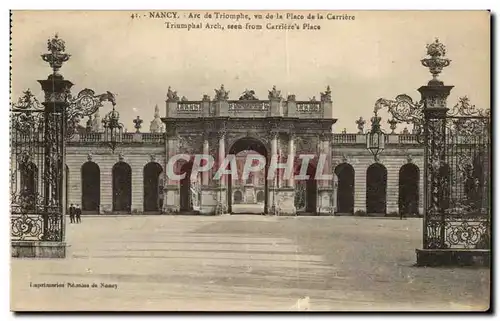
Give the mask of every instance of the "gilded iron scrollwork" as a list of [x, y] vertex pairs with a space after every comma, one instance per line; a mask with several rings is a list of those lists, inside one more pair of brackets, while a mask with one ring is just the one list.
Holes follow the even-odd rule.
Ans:
[[86, 116], [89, 116], [97, 112], [100, 107], [103, 107], [103, 102], [108, 101], [114, 106], [116, 105], [116, 99], [114, 94], [108, 91], [105, 93], [96, 95], [94, 91], [91, 89], [86, 88], [79, 92], [76, 97], [72, 97], [69, 93], [67, 97], [68, 106], [67, 113], [68, 125], [66, 133], [67, 133], [67, 138], [71, 138], [75, 134], [77, 126], [81, 119]]

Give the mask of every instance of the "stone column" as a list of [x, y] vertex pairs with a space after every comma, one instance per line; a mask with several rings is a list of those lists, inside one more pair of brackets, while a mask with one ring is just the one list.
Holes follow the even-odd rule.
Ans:
[[[279, 204], [275, 203], [277, 202], [276, 196], [277, 192], [277, 170], [275, 170], [274, 175], [272, 181], [268, 182], [270, 187], [269, 191], [270, 209], [270, 214], [277, 215], [278, 213]], [[273, 159], [277, 159], [278, 155], [278, 132], [273, 131], [271, 134], [271, 162]]]
[[[209, 140], [208, 133], [206, 133], [204, 138], [203, 145], [203, 154], [206, 158], [208, 156], [210, 151], [209, 148]], [[209, 176], [210, 172], [208, 171], [206, 171], [202, 173], [202, 183], [204, 186], [208, 186], [210, 182], [209, 181]]]
[[[137, 214], [141, 213], [144, 214], [144, 171], [143, 171], [145, 163], [140, 163], [132, 157], [127, 157], [126, 161], [131, 167], [132, 172], [131, 179], [131, 196], [131, 214]], [[138, 167], [137, 164], [141, 164]]]
[[[217, 199], [217, 204], [215, 210], [215, 214], [225, 214], [227, 211], [226, 178], [225, 175], [222, 175], [219, 180], [218, 184]], [[224, 129], [217, 132], [218, 138], [218, 150], [217, 165], [217, 169], [219, 169], [224, 160], [226, 156], [225, 146], [226, 142], [225, 140], [226, 134]]]
[[[331, 156], [330, 143], [329, 136], [327, 135], [323, 135], [320, 137], [321, 141], [321, 153], [325, 155], [325, 162], [323, 167], [323, 171], [325, 175], [334, 174], [332, 173], [331, 160]], [[322, 180], [322, 182], [321, 186], [331, 188], [333, 183], [332, 180]]]
[[[173, 180], [166, 172], [165, 179], [164, 189], [164, 193], [163, 212], [170, 214], [177, 213], [180, 209], [180, 200], [179, 181]], [[175, 166], [172, 164], [169, 165], [169, 160], [177, 153], [178, 147], [178, 142], [175, 128], [167, 124], [166, 123], [165, 144], [165, 149], [166, 153], [165, 162], [165, 171], [169, 170], [167, 166], [172, 166], [172, 170], [176, 170]]]
[[[219, 168], [222, 163], [223, 163], [226, 156], [225, 147], [225, 133], [226, 132], [222, 131], [218, 133], [218, 143], [219, 147], [218, 158], [218, 164]], [[224, 174], [220, 179], [220, 184], [221, 188], [226, 186], [226, 177]]]
[[293, 188], [295, 187], [294, 174], [294, 164], [293, 162], [295, 158], [295, 138], [294, 134], [290, 134], [289, 136], [288, 153], [288, 160], [292, 165], [290, 178], [288, 180], [288, 187]]
[[317, 205], [318, 207], [319, 215], [332, 215], [334, 203], [333, 199], [334, 195], [333, 190], [333, 176], [330, 179], [325, 176], [333, 175], [332, 170], [331, 161], [330, 135], [326, 133], [320, 135], [319, 140], [319, 150], [320, 156], [319, 161], [320, 159], [323, 163], [321, 167], [319, 162], [317, 169], [318, 172], [317, 175], [321, 175], [323, 176], [318, 183], [318, 199], [319, 201]]

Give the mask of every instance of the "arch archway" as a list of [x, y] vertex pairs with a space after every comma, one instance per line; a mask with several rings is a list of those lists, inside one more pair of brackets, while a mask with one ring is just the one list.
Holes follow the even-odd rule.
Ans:
[[355, 173], [354, 168], [349, 163], [343, 163], [336, 166], [334, 171], [337, 176], [338, 180], [337, 191], [337, 212], [342, 213], [354, 213], [354, 195]]
[[82, 165], [81, 169], [82, 187], [82, 211], [90, 211], [94, 212], [99, 210], [100, 198], [100, 169], [98, 165], [94, 162], [88, 161]]
[[367, 213], [380, 214], [385, 214], [387, 210], [386, 198], [387, 188], [387, 171], [386, 167], [379, 163], [374, 163], [368, 167], [366, 177], [366, 209]]
[[241, 191], [238, 190], [234, 192], [234, 203], [237, 204], [241, 204], [243, 201], [243, 195]]
[[144, 166], [143, 171], [143, 184], [144, 212], [155, 212], [161, 210], [160, 203], [160, 176], [163, 171], [162, 166], [156, 162], [150, 162]]
[[315, 178], [316, 172], [316, 166], [312, 164], [309, 164], [307, 175], [309, 175], [309, 179], [306, 182], [306, 212], [309, 213], [316, 213], [317, 211], [317, 182]]
[[131, 209], [132, 182], [131, 177], [132, 173], [130, 165], [124, 162], [120, 161], [113, 166], [112, 173], [113, 181], [112, 179], [113, 201], [113, 211], [118, 212], [125, 212], [130, 213]]
[[419, 182], [420, 172], [418, 167], [414, 164], [409, 163], [402, 166], [399, 171], [399, 202], [398, 202], [400, 214], [409, 215], [418, 215], [419, 201]]
[[[268, 213], [268, 187], [267, 176], [269, 164], [270, 159], [268, 151], [265, 144], [257, 138], [249, 137], [244, 137], [237, 140], [230, 146], [228, 154], [236, 156], [239, 153], [243, 151], [253, 151], [266, 158], [266, 165], [264, 171], [265, 178], [264, 183], [264, 202], [262, 210], [258, 209], [252, 209], [251, 213], [255, 213], [255, 211], [266, 214]], [[228, 204], [228, 213], [234, 213], [233, 209], [232, 184], [233, 178], [231, 174], [228, 174], [227, 176], [228, 198], [227, 196]], [[229, 164], [228, 169], [231, 170], [231, 164]], [[249, 178], [253, 176], [249, 176]]]

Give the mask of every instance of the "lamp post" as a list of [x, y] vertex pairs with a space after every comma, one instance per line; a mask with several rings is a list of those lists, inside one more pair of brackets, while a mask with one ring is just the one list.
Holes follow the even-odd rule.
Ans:
[[377, 160], [380, 153], [384, 150], [385, 144], [385, 135], [380, 126], [381, 118], [378, 114], [379, 107], [378, 109], [377, 105], [374, 109], [374, 115], [371, 119], [371, 130], [366, 134], [366, 138], [367, 148], [373, 155], [375, 160]]
[[119, 122], [119, 113], [115, 110], [115, 106], [113, 103], [113, 109], [103, 118], [102, 122], [104, 129], [104, 140], [106, 144], [110, 147], [113, 154], [118, 144], [120, 144], [122, 140], [123, 128], [123, 124]]

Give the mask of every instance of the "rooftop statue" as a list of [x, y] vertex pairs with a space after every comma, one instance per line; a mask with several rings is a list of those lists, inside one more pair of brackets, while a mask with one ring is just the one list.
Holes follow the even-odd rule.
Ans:
[[215, 96], [215, 100], [217, 101], [221, 101], [228, 100], [229, 98], [229, 91], [226, 91], [223, 84], [220, 88], [219, 90], [215, 89], [216, 94]]
[[239, 100], [258, 100], [258, 99], [255, 95], [255, 91], [253, 90], [248, 90], [248, 89], [243, 92], [242, 96], [240, 96]]
[[274, 86], [273, 85], [272, 90], [269, 91], [268, 99], [271, 100], [282, 100], [281, 91], [276, 89], [276, 86]]
[[169, 85], [167, 92], [167, 101], [170, 102], [175, 102], [179, 101], [179, 98], [177, 94], [177, 91], [173, 91]]

